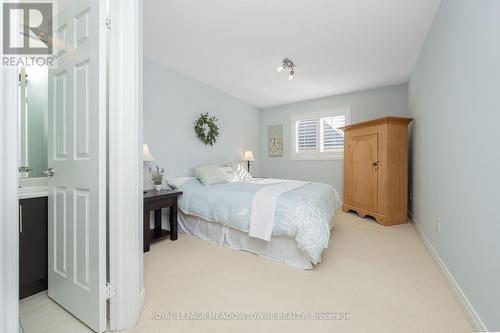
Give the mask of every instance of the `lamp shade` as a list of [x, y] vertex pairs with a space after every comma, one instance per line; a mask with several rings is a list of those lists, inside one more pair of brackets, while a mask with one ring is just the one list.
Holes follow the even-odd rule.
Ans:
[[254, 161], [254, 159], [253, 152], [251, 151], [245, 151], [243, 157], [242, 161]]
[[147, 144], [143, 144], [143, 161], [146, 162], [150, 162], [155, 160], [151, 153]]

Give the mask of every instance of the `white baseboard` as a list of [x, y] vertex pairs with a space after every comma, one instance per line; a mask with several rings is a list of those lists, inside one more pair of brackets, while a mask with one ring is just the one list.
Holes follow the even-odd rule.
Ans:
[[478, 332], [489, 332], [488, 328], [482, 320], [453, 276], [446, 266], [428, 238], [420, 224], [415, 219], [411, 212], [408, 211], [410, 220], [414, 225], [417, 232], [444, 276], [447, 283], [451, 290], [464, 309], [465, 313], [469, 320], [474, 330]]
[[137, 313], [140, 313], [142, 310], [145, 304], [145, 288], [143, 288], [140, 293], [138, 301], [138, 306]]

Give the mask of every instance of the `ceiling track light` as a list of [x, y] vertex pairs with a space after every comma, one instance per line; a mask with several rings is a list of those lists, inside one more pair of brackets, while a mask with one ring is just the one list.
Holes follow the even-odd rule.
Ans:
[[276, 70], [278, 72], [280, 72], [284, 70], [285, 69], [289, 68], [290, 70], [289, 76], [289, 80], [293, 80], [295, 73], [295, 66], [293, 62], [287, 58], [285, 58], [282, 63]]

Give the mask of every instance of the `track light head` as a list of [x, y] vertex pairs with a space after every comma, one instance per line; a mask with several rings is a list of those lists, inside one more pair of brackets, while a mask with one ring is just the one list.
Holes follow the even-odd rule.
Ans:
[[290, 59], [286, 58], [284, 60], [283, 58], [282, 64], [275, 70], [278, 72], [280, 72], [288, 68], [291, 70], [289, 74], [289, 80], [293, 80], [295, 72], [295, 66], [293, 62]]

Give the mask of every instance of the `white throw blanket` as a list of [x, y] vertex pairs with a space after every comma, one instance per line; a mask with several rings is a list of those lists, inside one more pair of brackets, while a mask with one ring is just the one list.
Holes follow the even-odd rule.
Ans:
[[277, 200], [281, 194], [290, 191], [300, 188], [308, 184], [310, 182], [291, 180], [263, 187], [255, 193], [252, 204], [249, 227], [249, 235], [252, 237], [270, 241], [274, 224], [274, 217]]

